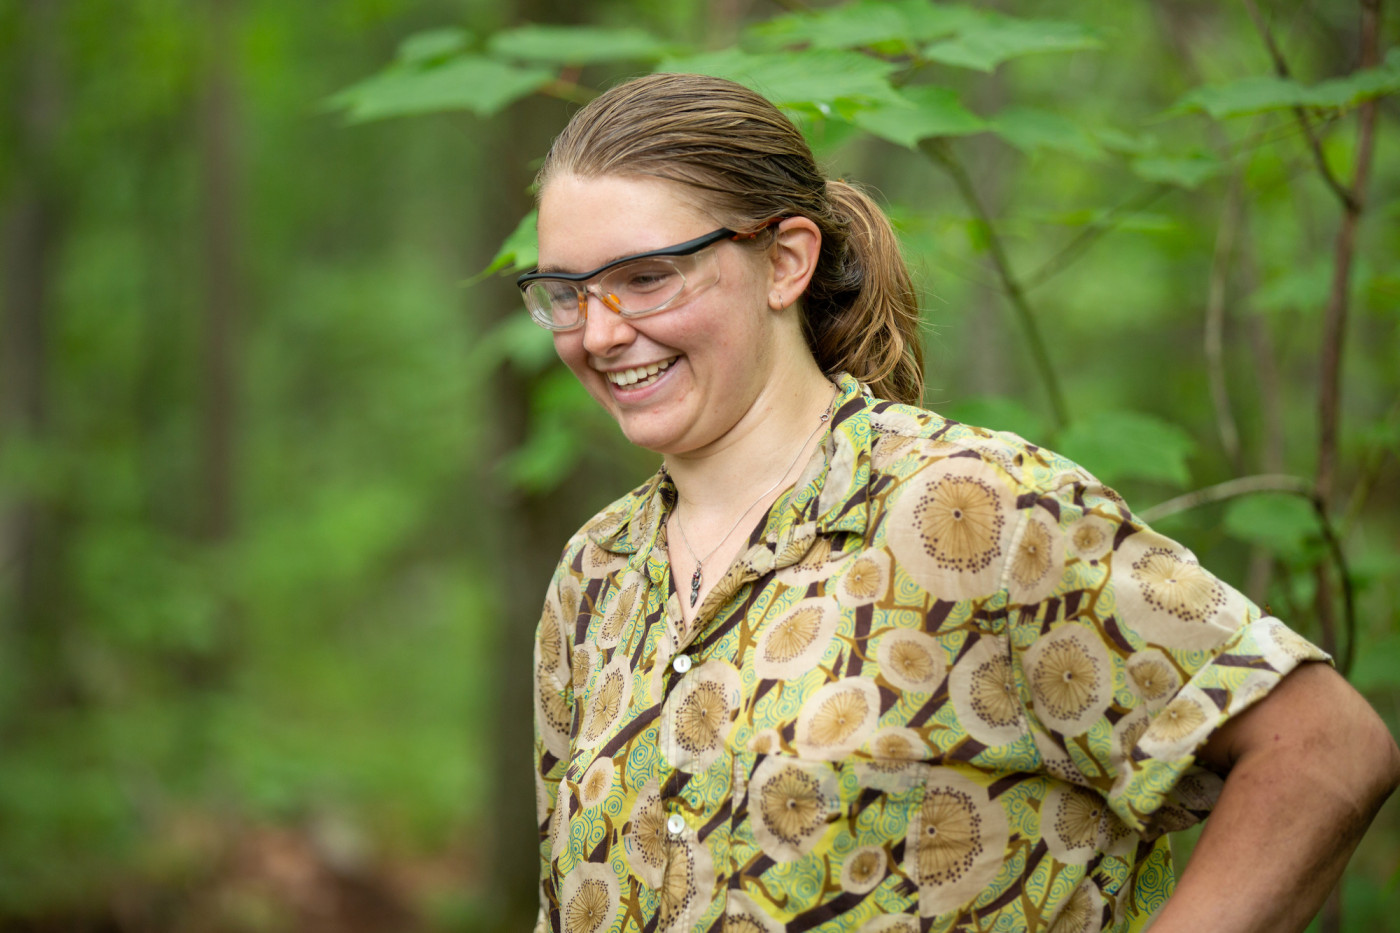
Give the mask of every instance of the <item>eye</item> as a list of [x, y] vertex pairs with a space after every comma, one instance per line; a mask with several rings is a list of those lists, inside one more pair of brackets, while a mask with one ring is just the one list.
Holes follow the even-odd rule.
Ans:
[[543, 283], [543, 289], [550, 304], [557, 308], [576, 308], [578, 304], [577, 289], [570, 283], [556, 281]]
[[555, 280], [537, 280], [529, 285], [526, 292], [526, 304], [544, 320], [553, 320], [564, 324], [578, 314], [578, 291], [572, 283]]
[[679, 286], [681, 279], [680, 274], [674, 265], [665, 261], [646, 261], [631, 263], [619, 268], [614, 275], [609, 277], [609, 285], [624, 292], [635, 295], [650, 294]]

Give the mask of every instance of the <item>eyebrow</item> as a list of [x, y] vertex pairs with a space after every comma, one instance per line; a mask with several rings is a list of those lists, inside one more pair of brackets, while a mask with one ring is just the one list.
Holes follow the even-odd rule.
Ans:
[[[554, 265], [540, 264], [534, 271], [544, 274], [576, 274], [566, 267]], [[640, 253], [624, 253], [609, 258], [602, 264], [594, 268], [603, 269], [636, 256], [643, 255]]]
[[696, 238], [677, 244], [643, 252], [626, 254], [614, 258], [587, 272], [576, 273], [563, 271], [557, 267], [540, 265], [533, 271], [518, 278], [517, 283], [522, 284], [538, 276], [553, 276], [575, 281], [584, 281], [626, 261], [662, 256], [688, 255], [722, 239], [740, 236], [728, 228], [721, 228]]

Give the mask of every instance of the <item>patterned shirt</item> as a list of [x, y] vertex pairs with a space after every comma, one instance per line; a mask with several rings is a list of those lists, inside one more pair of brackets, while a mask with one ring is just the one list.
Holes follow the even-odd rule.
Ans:
[[543, 861], [540, 929], [576, 933], [1023, 930], [1139, 930], [1161, 907], [1175, 884], [1166, 836], [1206, 816], [1222, 783], [1192, 756], [1214, 729], [1258, 700], [1298, 663], [1327, 656], [1203, 569], [1188, 550], [1135, 520], [1118, 495], [1072, 462], [1013, 436], [954, 423], [921, 409], [873, 399], [858, 382], [843, 375], [829, 433], [796, 484], [778, 498], [689, 625], [683, 622], [669, 567], [665, 520], [676, 494], [664, 471], [599, 514], [568, 543], [547, 595], [536, 644], [537, 799]]

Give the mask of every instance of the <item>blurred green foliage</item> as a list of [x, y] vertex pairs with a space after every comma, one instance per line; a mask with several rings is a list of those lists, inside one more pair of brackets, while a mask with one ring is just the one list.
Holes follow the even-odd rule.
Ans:
[[[1308, 635], [1322, 639], [1317, 587], [1339, 615], [1343, 582], [1357, 605], [1355, 680], [1393, 725], [1400, 714], [1400, 223], [1397, 17], [1383, 21], [1376, 64], [1362, 67], [1357, 5], [1261, 6], [1292, 72], [1281, 78], [1245, 5], [1030, 0], [991, 8], [908, 0], [862, 0], [815, 9], [643, 0], [588, 5], [384, 0], [35, 3], [0, 6], [0, 191], [6, 270], [0, 388], [0, 927], [164, 929], [517, 929], [527, 921], [531, 832], [524, 703], [532, 613], [565, 533], [655, 466], [623, 443], [524, 316], [505, 276], [534, 262], [530, 170], [573, 106], [620, 78], [656, 67], [721, 73], [762, 89], [798, 120], [833, 173], [872, 184], [891, 210], [927, 301], [930, 408], [1056, 446], [1117, 486], [1137, 508], [1245, 476], [1288, 474], [1309, 489], [1318, 460], [1317, 376], [1343, 206], [1316, 166], [1353, 184], [1362, 104], [1378, 100], [1375, 146], [1351, 268], [1338, 477], [1324, 508], [1279, 492], [1212, 502], [1163, 517], [1160, 526]], [[1384, 930], [1400, 863], [1400, 816], [1392, 803], [1359, 851], [1345, 885], [1346, 929]], [[213, 324], [228, 301], [231, 329]]]

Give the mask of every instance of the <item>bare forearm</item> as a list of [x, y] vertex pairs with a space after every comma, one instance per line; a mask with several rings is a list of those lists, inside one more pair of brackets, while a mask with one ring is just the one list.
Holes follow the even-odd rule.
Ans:
[[1268, 761], [1243, 763], [1231, 774], [1217, 807], [1205, 827], [1175, 893], [1154, 928], [1154, 933], [1209, 930], [1230, 933], [1249, 931], [1280, 933], [1304, 930], [1338, 879], [1372, 815], [1350, 812], [1323, 785], [1294, 783], [1280, 794]]
[[1243, 730], [1247, 736], [1228, 750], [1229, 771], [1221, 798], [1207, 824], [1174, 895], [1154, 927], [1154, 933], [1197, 931], [1283, 933], [1303, 930], [1325, 900], [1381, 803], [1395, 785], [1398, 759], [1393, 739], [1367, 705], [1329, 669], [1296, 671], [1278, 690], [1289, 689], [1272, 709], [1263, 709]]

